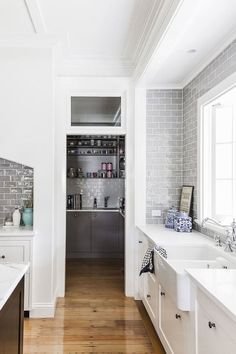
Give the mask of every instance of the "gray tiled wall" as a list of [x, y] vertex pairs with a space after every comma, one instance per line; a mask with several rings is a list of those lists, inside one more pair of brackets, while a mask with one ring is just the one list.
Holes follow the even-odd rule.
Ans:
[[24, 205], [24, 200], [30, 199], [32, 197], [33, 187], [33, 169], [27, 166], [23, 165], [10, 161], [0, 158], [0, 225], [4, 223], [5, 217], [9, 215], [13, 212], [15, 207], [19, 207]]
[[196, 77], [183, 89], [183, 125], [184, 130], [183, 149], [184, 154], [183, 165], [183, 184], [194, 185], [195, 190], [194, 195], [194, 216], [197, 217], [197, 139], [197, 99], [200, 97], [227, 77], [236, 71], [236, 39]]
[[[146, 171], [147, 177], [146, 181], [147, 185], [146, 204], [147, 209], [146, 218], [146, 223], [163, 223], [163, 219], [166, 210], [173, 205], [178, 207], [180, 198], [180, 191], [182, 184], [183, 156], [183, 118], [182, 95], [182, 90], [147, 90], [147, 113], [146, 117], [147, 123], [146, 130], [147, 138], [147, 162]], [[162, 211], [162, 217], [152, 217], [152, 209], [157, 209]]]
[[119, 207], [119, 198], [123, 198], [125, 195], [125, 179], [87, 179], [67, 178], [67, 194], [79, 194], [82, 188], [83, 192], [83, 207], [93, 207], [93, 203], [94, 197], [97, 197], [98, 207], [104, 207], [104, 196], [110, 196], [108, 203], [108, 207]]

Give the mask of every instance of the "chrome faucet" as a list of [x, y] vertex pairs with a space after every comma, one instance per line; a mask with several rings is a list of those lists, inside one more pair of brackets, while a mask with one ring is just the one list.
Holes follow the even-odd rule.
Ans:
[[[233, 248], [236, 249], [236, 222], [234, 217], [233, 220], [231, 224], [227, 225], [223, 224], [220, 222], [212, 218], [207, 217], [205, 218], [204, 218], [201, 224], [202, 228], [206, 224], [204, 223], [209, 222], [216, 225], [221, 227], [226, 230], [227, 235], [225, 241], [225, 243], [226, 245], [224, 250], [227, 252], [233, 252]], [[220, 246], [221, 245], [221, 241], [220, 236], [215, 236], [216, 245]], [[230, 234], [229, 227], [232, 231], [230, 236]]]

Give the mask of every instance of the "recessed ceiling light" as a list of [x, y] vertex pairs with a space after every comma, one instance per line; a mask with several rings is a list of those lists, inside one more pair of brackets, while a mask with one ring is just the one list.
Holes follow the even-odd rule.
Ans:
[[197, 52], [197, 50], [193, 48], [193, 49], [188, 50], [187, 53], [189, 54], [193, 54]]

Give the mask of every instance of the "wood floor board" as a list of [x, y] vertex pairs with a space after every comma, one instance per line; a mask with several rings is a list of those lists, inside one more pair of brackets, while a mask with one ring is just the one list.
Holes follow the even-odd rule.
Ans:
[[95, 260], [70, 260], [67, 264], [66, 297], [58, 300], [54, 319], [25, 319], [24, 348], [24, 354], [102, 354], [165, 354], [161, 345], [142, 304], [136, 303], [133, 299], [125, 297], [123, 288], [124, 284], [122, 261], [118, 259], [112, 260]]

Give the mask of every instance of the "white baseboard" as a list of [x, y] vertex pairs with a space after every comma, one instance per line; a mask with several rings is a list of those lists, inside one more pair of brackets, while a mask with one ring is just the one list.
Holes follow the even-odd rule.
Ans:
[[37, 303], [33, 304], [31, 309], [30, 312], [30, 318], [52, 318], [55, 316], [56, 302], [56, 301], [53, 303]]

